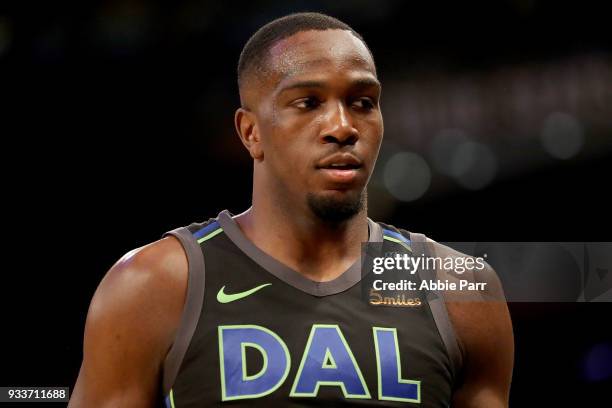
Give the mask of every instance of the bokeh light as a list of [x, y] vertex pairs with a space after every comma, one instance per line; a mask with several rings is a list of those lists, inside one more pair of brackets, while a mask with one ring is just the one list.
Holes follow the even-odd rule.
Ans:
[[389, 192], [398, 200], [407, 202], [416, 200], [425, 194], [429, 187], [431, 182], [431, 173], [428, 163], [419, 155], [412, 152], [399, 152], [395, 154], [386, 162], [384, 170], [384, 183]]
[[560, 159], [568, 159], [577, 155], [580, 151], [584, 143], [584, 134], [582, 126], [578, 120], [573, 116], [569, 114], [560, 112], [554, 112], [549, 115], [544, 122], [541, 134], [541, 141], [544, 148], [551, 156]]

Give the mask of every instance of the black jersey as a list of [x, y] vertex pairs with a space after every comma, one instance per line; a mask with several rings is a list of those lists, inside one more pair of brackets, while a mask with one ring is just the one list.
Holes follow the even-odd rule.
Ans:
[[[178, 334], [165, 362], [163, 373], [164, 402], [168, 407], [251, 406], [384, 406], [449, 407], [460, 356], [443, 299], [425, 292], [419, 298], [388, 306], [363, 298], [363, 274], [360, 260], [334, 280], [323, 282], [312, 281], [259, 249], [246, 238], [228, 211], [223, 211], [214, 219], [168, 232], [180, 240], [187, 254], [189, 266], [187, 297]], [[425, 237], [369, 220], [369, 242], [379, 242], [393, 250], [413, 250]]]

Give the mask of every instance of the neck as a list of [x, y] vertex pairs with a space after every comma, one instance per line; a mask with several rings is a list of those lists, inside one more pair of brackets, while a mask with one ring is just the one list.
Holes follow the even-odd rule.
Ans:
[[236, 217], [236, 221], [248, 239], [261, 249], [298, 272], [315, 281], [327, 281], [336, 278], [360, 258], [361, 242], [368, 241], [368, 228], [367, 211], [365, 207], [353, 217], [340, 223], [332, 223], [322, 220], [313, 213], [306, 204], [288, 206], [285, 200], [273, 201], [269, 195], [260, 195], [253, 193], [253, 206]]

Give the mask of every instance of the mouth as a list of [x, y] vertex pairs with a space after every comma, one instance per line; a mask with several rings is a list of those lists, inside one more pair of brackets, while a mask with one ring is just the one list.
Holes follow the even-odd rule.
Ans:
[[358, 175], [358, 169], [343, 169], [329, 168], [321, 169], [329, 180], [335, 183], [346, 184], [352, 183], [356, 179]]
[[354, 182], [357, 178], [363, 166], [362, 162], [353, 155], [344, 153], [345, 154], [337, 154], [323, 160], [317, 167], [329, 181], [339, 184], [346, 184]]

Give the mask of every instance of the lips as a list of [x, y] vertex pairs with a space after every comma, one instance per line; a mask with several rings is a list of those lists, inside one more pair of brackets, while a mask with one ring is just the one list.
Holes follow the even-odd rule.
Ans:
[[318, 163], [317, 168], [322, 169], [331, 169], [348, 170], [360, 168], [362, 166], [362, 162], [355, 156], [351, 154], [347, 153], [339, 153], [328, 157]]
[[317, 169], [320, 170], [329, 181], [335, 184], [346, 184], [354, 182], [358, 176], [363, 163], [358, 158], [351, 154], [345, 153], [339, 153], [326, 158], [317, 165]]

